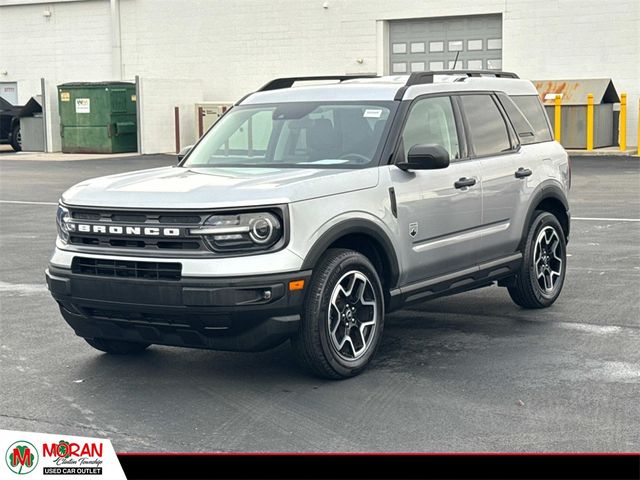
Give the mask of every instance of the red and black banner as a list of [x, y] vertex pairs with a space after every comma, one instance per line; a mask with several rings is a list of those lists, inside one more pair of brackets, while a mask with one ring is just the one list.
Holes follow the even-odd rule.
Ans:
[[118, 456], [127, 478], [131, 480], [154, 479], [314, 479], [445, 479], [520, 479], [623, 480], [640, 478], [640, 455], [636, 454], [506, 454], [449, 454], [441, 455], [419, 454], [197, 454], [119, 454]]

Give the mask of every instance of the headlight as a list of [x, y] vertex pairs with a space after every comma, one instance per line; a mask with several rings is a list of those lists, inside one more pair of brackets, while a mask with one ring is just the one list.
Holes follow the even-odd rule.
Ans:
[[264, 250], [269, 249], [282, 239], [283, 233], [282, 224], [277, 215], [267, 212], [249, 212], [229, 215], [213, 215], [206, 220], [202, 228], [191, 230], [191, 234], [202, 234], [211, 249], [218, 252], [230, 252]]
[[67, 243], [69, 239], [69, 235], [71, 228], [75, 225], [67, 223], [71, 220], [69, 211], [64, 207], [59, 205], [57, 211], [56, 217], [57, 231], [58, 235], [63, 242]]

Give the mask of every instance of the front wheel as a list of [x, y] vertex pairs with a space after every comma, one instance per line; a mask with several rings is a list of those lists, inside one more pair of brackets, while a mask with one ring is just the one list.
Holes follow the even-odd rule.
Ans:
[[566, 241], [562, 227], [555, 216], [551, 212], [537, 211], [534, 217], [527, 236], [521, 269], [516, 276], [514, 284], [508, 287], [509, 294], [514, 302], [524, 308], [534, 309], [547, 307], [553, 304], [560, 294], [564, 282], [566, 270]]
[[293, 351], [299, 362], [311, 372], [324, 378], [337, 379], [355, 376], [364, 370], [373, 356], [381, 338], [384, 321], [384, 303], [381, 283], [375, 268], [366, 257], [355, 251], [344, 249], [331, 249], [326, 254], [314, 274], [307, 292], [300, 330], [292, 340]]
[[139, 353], [145, 350], [151, 344], [147, 343], [134, 342], [99, 338], [85, 338], [85, 341], [94, 348], [110, 354], [122, 355]]

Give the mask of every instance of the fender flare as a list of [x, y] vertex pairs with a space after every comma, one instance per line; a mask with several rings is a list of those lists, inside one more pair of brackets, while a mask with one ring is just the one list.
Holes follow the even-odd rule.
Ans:
[[389, 288], [394, 288], [397, 284], [400, 273], [398, 260], [395, 249], [391, 240], [384, 230], [373, 222], [365, 219], [346, 219], [332, 226], [319, 237], [305, 256], [301, 270], [313, 269], [317, 264], [330, 245], [340, 238], [350, 234], [361, 234], [372, 238], [382, 249], [386, 258], [386, 265], [389, 269]]
[[567, 215], [567, 228], [565, 234], [568, 243], [570, 228], [570, 209], [567, 197], [563, 190], [559, 186], [554, 183], [548, 182], [550, 183], [544, 183], [532, 194], [522, 231], [521, 238], [521, 243], [525, 241], [528, 230], [530, 224], [535, 210], [538, 204], [544, 200], [549, 199], [554, 199], [559, 201], [563, 206]]

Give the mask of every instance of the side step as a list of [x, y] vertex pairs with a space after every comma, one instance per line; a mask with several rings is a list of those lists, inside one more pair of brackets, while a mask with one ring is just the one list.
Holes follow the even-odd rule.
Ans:
[[495, 281], [503, 279], [512, 275], [520, 269], [523, 254], [519, 252], [508, 256], [488, 262], [460, 271], [412, 283], [395, 289], [390, 292], [390, 303], [387, 310], [391, 311], [401, 308], [406, 305], [466, 291], [490, 285]]

